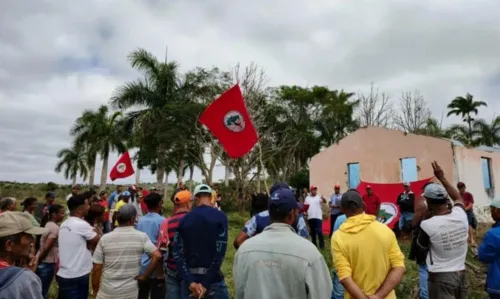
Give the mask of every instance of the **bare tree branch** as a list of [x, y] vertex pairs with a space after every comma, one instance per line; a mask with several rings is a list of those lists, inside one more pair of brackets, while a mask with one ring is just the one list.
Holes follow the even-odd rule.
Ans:
[[431, 115], [430, 111], [424, 98], [417, 89], [413, 92], [403, 92], [400, 99], [400, 109], [399, 113], [394, 116], [394, 123], [398, 129], [411, 133], [415, 133], [421, 131], [426, 127], [427, 121]]
[[356, 117], [359, 121], [361, 126], [369, 126], [390, 127], [394, 110], [393, 105], [388, 94], [379, 91], [379, 87], [374, 87], [372, 82], [369, 93], [358, 92], [358, 98], [359, 104], [356, 110]]

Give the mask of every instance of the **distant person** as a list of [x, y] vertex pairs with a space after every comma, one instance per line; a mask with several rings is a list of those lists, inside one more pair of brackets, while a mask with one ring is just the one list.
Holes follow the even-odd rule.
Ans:
[[15, 211], [17, 210], [16, 205], [16, 199], [11, 197], [6, 197], [1, 200], [0, 201], [0, 214], [7, 211]]
[[34, 216], [39, 223], [46, 222], [49, 220], [48, 212], [51, 205], [55, 204], [56, 195], [55, 192], [50, 191], [52, 192], [47, 192], [45, 196], [45, 202], [38, 203], [37, 207], [35, 210]]
[[[0, 214], [0, 299], [43, 299], [41, 282], [37, 275], [28, 269], [15, 266], [15, 262], [21, 259], [30, 259], [31, 248], [34, 242], [33, 235], [40, 235], [44, 232], [44, 228], [33, 226], [32, 222], [27, 214], [19, 212], [13, 212], [7, 211]], [[36, 265], [31, 266], [36, 267]]]
[[344, 193], [341, 200], [341, 209], [345, 214], [347, 218], [337, 231], [332, 235], [332, 256], [334, 267], [340, 281], [345, 289], [345, 298], [364, 298], [372, 296], [376, 298], [396, 298], [395, 289], [401, 281], [405, 272], [405, 260], [394, 234], [388, 226], [377, 221], [375, 216], [364, 213], [364, 203], [360, 194], [355, 190], [351, 189]]
[[365, 213], [373, 216], [378, 217], [380, 210], [381, 205], [381, 201], [379, 197], [375, 194], [374, 193], [372, 188], [370, 185], [366, 186], [366, 193], [362, 196], [363, 202], [365, 206]]
[[92, 269], [92, 261], [91, 250], [93, 250], [99, 240], [99, 236], [94, 230], [92, 226], [83, 219], [88, 213], [89, 207], [89, 197], [82, 194], [71, 197], [68, 201], [68, 207], [70, 211], [70, 215], [60, 226], [58, 239], [59, 247], [59, 255], [60, 267], [57, 273], [57, 279], [59, 286], [59, 299], [87, 299], [89, 294], [89, 275]]
[[170, 199], [172, 202], [172, 203], [176, 204], [174, 202], [175, 194], [177, 194], [177, 192], [181, 191], [186, 189], [186, 188], [183, 182], [181, 181], [179, 182], [178, 182], [177, 186], [174, 191]]
[[104, 233], [103, 230], [103, 221], [105, 212], [105, 208], [99, 204], [94, 203], [90, 206], [87, 214], [88, 215], [83, 218], [94, 228], [94, 230], [101, 238]]
[[334, 193], [331, 197], [329, 202], [329, 206], [331, 210], [330, 223], [330, 237], [333, 233], [334, 227], [337, 217], [338, 217], [342, 214], [340, 210], [340, 199], [341, 201], [340, 185], [336, 184], [334, 187]]
[[59, 258], [59, 248], [58, 241], [59, 225], [63, 220], [65, 216], [65, 209], [62, 205], [54, 204], [50, 206], [47, 216], [48, 221], [42, 225], [46, 228], [41, 237], [40, 248], [37, 254], [37, 259], [39, 262], [36, 272], [40, 279], [42, 284], [42, 293], [45, 299], [48, 297], [48, 293], [53, 279], [56, 273], [56, 268]]
[[40, 226], [40, 224], [36, 219], [34, 216], [34, 212], [37, 206], [37, 199], [33, 197], [28, 197], [21, 203], [22, 207], [22, 212], [28, 215], [34, 226]]
[[490, 202], [490, 210], [492, 218], [495, 222], [491, 229], [487, 231], [483, 238], [483, 240], [478, 250], [478, 256], [479, 260], [488, 265], [488, 270], [486, 280], [486, 291], [489, 295], [490, 299], [500, 299], [500, 196]]
[[199, 298], [207, 297], [217, 299], [229, 299], [229, 296], [222, 272], [221, 267], [226, 252], [228, 236], [228, 220], [225, 214], [211, 206], [212, 189], [207, 184], [201, 184], [195, 187], [194, 194], [197, 207], [183, 217], [180, 223], [174, 238], [174, 243], [173, 254], [181, 280], [182, 289], [181, 290], [182, 298], [188, 298], [192, 296]]
[[[427, 256], [428, 274], [428, 286], [429, 298], [449, 299], [447, 298], [467, 298], [468, 283], [465, 268], [465, 263], [468, 247], [467, 243], [468, 229], [468, 222], [462, 197], [446, 178], [444, 172], [437, 162], [433, 162], [434, 175], [440, 181], [442, 185], [434, 183], [426, 186], [424, 190], [424, 196], [426, 200], [429, 214], [433, 216], [421, 222], [419, 235], [417, 241], [417, 254]], [[450, 213], [448, 195], [454, 201], [454, 205]]]
[[108, 193], [105, 191], [101, 191], [99, 195], [99, 199], [98, 204], [104, 208], [104, 213], [102, 219], [103, 233], [107, 233], [111, 231], [111, 226], [109, 213], [108, 200]]
[[397, 206], [398, 204], [400, 212], [399, 225], [399, 229], [402, 235], [403, 239], [407, 239], [406, 238], [408, 231], [411, 231], [411, 224], [414, 214], [414, 210], [415, 194], [411, 191], [411, 187], [409, 182], [403, 183], [404, 191], [398, 195], [397, 202]]
[[268, 202], [269, 196], [265, 193], [252, 193], [251, 196], [251, 206], [250, 217], [253, 217], [254, 215], [259, 213], [268, 209]]
[[[134, 229], [135, 219], [138, 211], [131, 205], [124, 205], [117, 212], [118, 227], [113, 231], [105, 235], [100, 239], [93, 256], [92, 285], [93, 293], [96, 299], [106, 299], [110, 298], [123, 299], [137, 299], [139, 294], [138, 283], [146, 281], [151, 274], [155, 271], [156, 267], [160, 262], [161, 254], [151, 241], [149, 237], [144, 233]], [[138, 262], [143, 254], [147, 254], [151, 257], [151, 261], [144, 272], [140, 275], [140, 263]]]
[[[145, 233], [149, 237], [150, 241], [156, 243], [160, 232], [160, 228], [165, 218], [162, 216], [163, 202], [162, 196], [155, 193], [150, 194], [144, 199], [148, 209], [148, 213], [139, 220], [137, 224], [137, 230]], [[139, 282], [139, 294], [138, 299], [165, 299], [165, 279], [163, 275], [163, 269], [161, 263], [158, 266], [158, 272], [152, 275], [148, 275], [148, 279]], [[144, 275], [152, 261], [150, 255], [146, 253], [142, 255], [141, 262], [140, 275]], [[162, 274], [158, 277], [158, 273]]]
[[123, 186], [121, 185], [117, 185], [116, 190], [111, 193], [108, 199], [108, 203], [109, 215], [110, 219], [113, 219], [114, 207], [115, 209], [116, 204], [118, 201], [119, 196], [123, 191]]
[[182, 190], [177, 193], [174, 198], [176, 212], [170, 217], [164, 220], [161, 226], [157, 246], [162, 252], [164, 256], [166, 280], [166, 298], [173, 299], [182, 298], [181, 289], [182, 288], [181, 279], [178, 273], [176, 263], [173, 256], [173, 249], [175, 244], [174, 237], [181, 221], [188, 212], [191, 211], [193, 200], [191, 192], [187, 190]]
[[270, 299], [293, 298], [330, 298], [332, 290], [328, 267], [322, 255], [312, 243], [300, 237], [293, 231], [292, 224], [297, 220], [299, 210], [295, 195], [289, 188], [277, 190], [271, 194], [271, 199], [269, 205], [269, 212], [272, 223], [264, 229], [262, 233], [244, 243], [239, 249], [236, 254], [233, 267], [233, 276], [235, 283], [235, 299], [245, 299], [263, 298]]
[[307, 217], [309, 225], [311, 237], [312, 241], [314, 245], [318, 246], [316, 240], [319, 239], [319, 248], [324, 250], [324, 238], [322, 228], [322, 224], [323, 214], [322, 210], [321, 203], [326, 203], [326, 199], [323, 197], [317, 194], [317, 186], [311, 186], [310, 191], [310, 195], [306, 197], [304, 204], [309, 206], [307, 213]]
[[468, 240], [469, 244], [473, 247], [477, 247], [475, 240], [475, 232], [477, 228], [477, 220], [474, 213], [474, 198], [472, 194], [466, 190], [466, 186], [463, 182], [459, 182], [457, 185], [458, 190], [464, 201], [465, 209], [469, 225]]
[[[118, 197], [118, 201], [112, 208], [113, 211], [117, 211], [124, 205], [129, 203], [131, 195], [129, 191], [123, 191]], [[116, 215], [114, 212], [113, 215], [112, 222], [113, 228], [118, 226], [118, 222], [116, 220]]]

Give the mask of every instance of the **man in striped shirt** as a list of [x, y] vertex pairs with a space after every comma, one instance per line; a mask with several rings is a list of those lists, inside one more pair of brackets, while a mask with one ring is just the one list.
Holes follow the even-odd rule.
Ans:
[[[147, 281], [148, 277], [152, 274], [161, 259], [161, 255], [159, 251], [151, 241], [147, 234], [134, 229], [133, 225], [138, 212], [135, 207], [131, 205], [124, 205], [117, 211], [116, 218], [119, 225], [115, 230], [105, 235], [100, 239], [93, 256], [92, 285], [93, 294], [98, 299], [112, 299], [116, 298], [125, 299], [138, 299], [138, 281]], [[151, 261], [143, 274], [139, 276], [140, 268], [140, 261], [143, 253], [146, 253], [151, 256]]]
[[174, 245], [174, 237], [181, 220], [191, 209], [192, 205], [192, 194], [187, 190], [183, 190], [176, 193], [173, 199], [175, 207], [174, 211], [175, 211], [174, 215], [164, 220], [161, 226], [157, 245], [164, 255], [166, 279], [166, 297], [170, 299], [182, 299], [181, 292], [181, 284], [180, 277], [178, 276], [176, 264], [172, 254], [172, 249]]

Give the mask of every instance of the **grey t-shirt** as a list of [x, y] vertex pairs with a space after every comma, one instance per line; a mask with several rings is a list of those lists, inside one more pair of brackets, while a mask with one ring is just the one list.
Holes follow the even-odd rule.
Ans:
[[0, 269], [0, 299], [43, 299], [41, 282], [37, 275], [30, 271], [22, 268], [12, 266], [4, 269]]

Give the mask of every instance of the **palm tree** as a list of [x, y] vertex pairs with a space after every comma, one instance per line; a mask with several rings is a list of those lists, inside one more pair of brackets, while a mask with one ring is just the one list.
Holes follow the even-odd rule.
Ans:
[[55, 171], [58, 173], [63, 172], [65, 179], [71, 179], [73, 185], [76, 184], [76, 180], [78, 176], [79, 176], [86, 180], [88, 174], [87, 169], [86, 154], [81, 148], [77, 147], [67, 148], [61, 150], [57, 153], [57, 157], [60, 159], [55, 168]]
[[184, 140], [192, 135], [186, 131], [186, 126], [192, 127], [197, 116], [193, 111], [189, 94], [196, 86], [192, 81], [192, 77], [185, 76], [182, 80], [176, 62], [162, 62], [144, 49], [138, 49], [128, 56], [131, 66], [141, 72], [143, 77], [135, 81], [126, 83], [115, 90], [110, 102], [113, 107], [121, 109], [133, 109], [126, 116], [129, 125], [135, 127], [134, 131], [142, 133], [137, 141], [141, 146], [138, 156], [139, 161], [143, 161], [142, 165], [151, 165], [151, 169], [157, 173], [157, 186], [161, 186], [167, 165], [166, 155], [172, 146], [180, 142], [179, 148], [184, 148]]
[[470, 114], [478, 115], [478, 108], [482, 106], [487, 106], [486, 102], [480, 101], [474, 101], [473, 96], [468, 92], [465, 97], [457, 97], [450, 102], [447, 107], [450, 111], [448, 112], [447, 116], [454, 115], [459, 115], [464, 119], [462, 120], [468, 124], [468, 129], [469, 133], [468, 134], [469, 138], [472, 138], [473, 132], [473, 125], [474, 119]]
[[493, 146], [500, 145], [500, 117], [497, 117], [492, 120], [491, 124], [486, 123], [483, 119], [479, 119], [473, 122], [473, 131], [475, 136], [474, 143], [478, 145]]
[[96, 111], [92, 110], [87, 110], [83, 112], [82, 116], [78, 118], [75, 124], [71, 130], [71, 135], [75, 137], [75, 143], [85, 145], [89, 152], [88, 156], [95, 157], [99, 154], [103, 162], [100, 183], [100, 189], [105, 189], [108, 172], [109, 157], [110, 151], [117, 151], [121, 153], [125, 151], [125, 146], [124, 141], [125, 137], [119, 124], [119, 119], [122, 114], [119, 111], [108, 114], [109, 110], [106, 105], [101, 105]]

